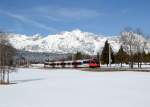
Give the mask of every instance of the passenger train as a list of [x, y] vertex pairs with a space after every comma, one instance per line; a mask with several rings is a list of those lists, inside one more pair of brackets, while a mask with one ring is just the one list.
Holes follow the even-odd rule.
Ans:
[[100, 67], [100, 64], [96, 63], [96, 60], [94, 59], [84, 59], [86, 60], [81, 60], [67, 61], [53, 61], [49, 62], [51, 61], [47, 61], [44, 63], [44, 67], [47, 68], [93, 68]]

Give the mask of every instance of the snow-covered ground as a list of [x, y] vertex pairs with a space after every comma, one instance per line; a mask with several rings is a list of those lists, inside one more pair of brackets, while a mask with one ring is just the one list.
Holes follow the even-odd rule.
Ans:
[[86, 72], [78, 70], [68, 69], [52, 69], [54, 70], [46, 69], [31, 69], [33, 68], [27, 69], [18, 69], [18, 72], [11, 74], [11, 82], [16, 82], [16, 84], [0, 86], [0, 107], [150, 107], [150, 73], [146, 72], [129, 72], [131, 71], [125, 72]]
[[[146, 69], [150, 69], [150, 64], [149, 63], [147, 64], [143, 64], [142, 63], [141, 68]], [[114, 68], [121, 68], [121, 64], [111, 64], [111, 67]], [[129, 64], [122, 64], [122, 68], [129, 68]], [[108, 67], [107, 66], [106, 64], [102, 65], [101, 64], [101, 68], [107, 68], [109, 67], [109, 64]], [[133, 68], [138, 68], [138, 64], [135, 64], [134, 63]], [[35, 65], [36, 65], [36, 64], [35, 63]]]

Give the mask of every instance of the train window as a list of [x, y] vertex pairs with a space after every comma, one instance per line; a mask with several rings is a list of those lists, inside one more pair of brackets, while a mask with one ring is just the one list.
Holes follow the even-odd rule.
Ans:
[[89, 59], [88, 61], [83, 61], [84, 64], [86, 64], [90, 63]]
[[65, 65], [67, 63], [61, 63], [61, 65]]
[[77, 63], [78, 62], [73, 62], [72, 65], [76, 65]]
[[90, 63], [90, 61], [86, 61], [86, 63]]
[[48, 63], [44, 63], [44, 65], [48, 65]]
[[82, 63], [80, 62], [73, 62], [72, 65], [80, 65]]
[[76, 63], [74, 62], [71, 64], [74, 65]]
[[77, 62], [78, 65], [81, 65], [81, 62]]
[[66, 63], [67, 65], [71, 65], [71, 63]]
[[88, 61], [83, 61], [84, 64], [88, 63], [86, 62]]
[[57, 65], [54, 63], [49, 64], [52, 66], [53, 66]]

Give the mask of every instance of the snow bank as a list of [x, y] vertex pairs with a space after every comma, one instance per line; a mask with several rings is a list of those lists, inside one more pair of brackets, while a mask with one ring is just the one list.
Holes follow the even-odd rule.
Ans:
[[150, 107], [150, 92], [149, 94], [150, 87], [149, 82], [150, 84], [150, 73], [142, 72], [86, 72], [78, 70], [68, 69], [61, 70], [61, 69], [57, 70], [41, 69], [19, 69], [17, 73], [12, 73], [11, 78], [12, 82], [16, 82], [17, 84], [6, 86], [0, 86], [0, 107]]

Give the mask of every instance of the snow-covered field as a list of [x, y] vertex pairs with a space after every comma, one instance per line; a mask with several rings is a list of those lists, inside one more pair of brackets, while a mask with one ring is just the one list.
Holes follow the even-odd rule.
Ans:
[[16, 82], [16, 84], [0, 86], [0, 107], [150, 107], [150, 73], [146, 72], [129, 72], [131, 71], [125, 72], [86, 72], [78, 70], [68, 69], [52, 69], [54, 70], [46, 69], [33, 69], [18, 69], [19, 72], [11, 74], [11, 78], [12, 82]]

